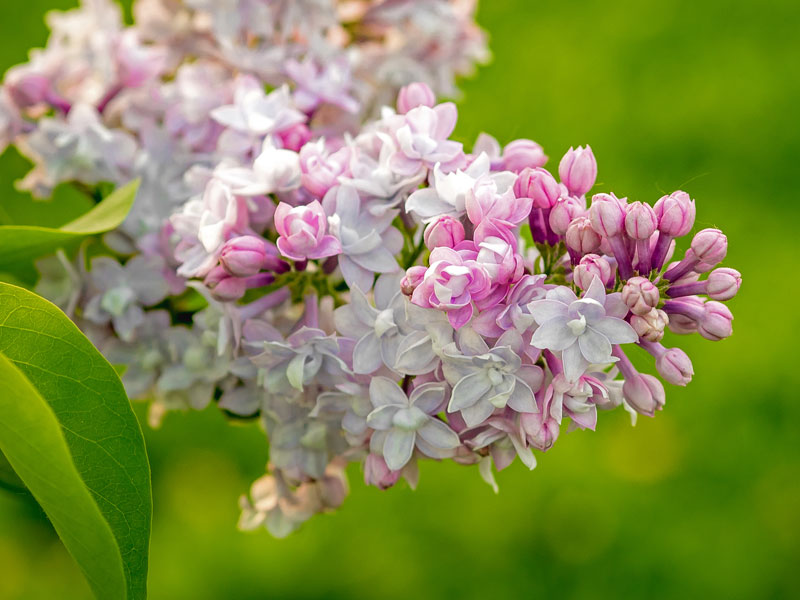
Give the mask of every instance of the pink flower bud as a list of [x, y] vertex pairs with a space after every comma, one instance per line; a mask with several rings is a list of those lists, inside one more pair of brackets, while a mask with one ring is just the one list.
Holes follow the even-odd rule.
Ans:
[[411, 296], [418, 285], [423, 281], [427, 268], [423, 266], [412, 266], [407, 271], [400, 284], [401, 290], [404, 295]]
[[693, 366], [691, 361], [684, 351], [678, 348], [671, 348], [663, 351], [661, 355], [656, 359], [656, 367], [660, 375], [668, 382], [674, 385], [686, 386], [691, 380], [693, 375]]
[[610, 238], [623, 234], [625, 231], [626, 207], [626, 200], [617, 198], [614, 194], [597, 194], [592, 197], [592, 202], [589, 211], [589, 216], [593, 227], [596, 232], [605, 237]]
[[427, 84], [419, 82], [414, 82], [402, 88], [398, 94], [397, 107], [399, 114], [405, 114], [415, 108], [420, 106], [433, 107], [437, 101], [434, 92]]
[[280, 236], [277, 241], [278, 248], [283, 255], [293, 260], [315, 259], [324, 258], [341, 253], [341, 245], [338, 239], [332, 235], [326, 234], [327, 228], [327, 218], [319, 201], [315, 200], [307, 205], [294, 207], [282, 201], [276, 208], [274, 218], [275, 227]]
[[330, 188], [337, 185], [340, 176], [348, 174], [351, 152], [350, 148], [345, 146], [331, 152], [325, 146], [324, 139], [318, 142], [310, 143], [303, 146], [299, 153], [299, 158], [302, 184], [314, 197], [323, 198]]
[[695, 203], [688, 194], [682, 191], [677, 191], [658, 200], [654, 206], [654, 211], [657, 218], [659, 231], [672, 237], [679, 237], [688, 234], [694, 224], [696, 212]]
[[558, 423], [550, 415], [544, 415], [541, 413], [520, 413], [519, 418], [520, 426], [525, 434], [527, 440], [530, 445], [542, 451], [547, 451], [553, 446], [558, 437], [560, 429]]
[[439, 246], [444, 246], [452, 248], [465, 239], [465, 231], [461, 222], [453, 217], [445, 215], [438, 218], [434, 221], [429, 223], [424, 233], [424, 243], [429, 250]]
[[593, 230], [589, 217], [581, 216], [573, 219], [566, 231], [565, 238], [566, 243], [569, 249], [580, 257], [594, 252], [600, 247], [601, 237]]
[[312, 135], [308, 127], [303, 123], [298, 123], [280, 131], [276, 135], [280, 140], [283, 148], [297, 152], [311, 139]]
[[718, 268], [711, 272], [708, 277], [706, 285], [706, 292], [711, 300], [724, 301], [732, 299], [737, 293], [741, 285], [741, 275], [737, 270], [729, 268]]
[[552, 175], [546, 170], [542, 168], [525, 168], [518, 176], [514, 185], [514, 193], [517, 198], [532, 198], [534, 207], [538, 208], [547, 209], [552, 208], [558, 200], [561, 194], [561, 187]]
[[550, 211], [549, 222], [550, 227], [554, 233], [560, 236], [565, 235], [568, 228], [573, 219], [582, 216], [586, 213], [585, 207], [579, 199], [571, 196], [567, 196], [559, 199]]
[[235, 301], [243, 297], [247, 289], [247, 283], [245, 279], [228, 275], [230, 274], [221, 266], [217, 266], [208, 273], [204, 280], [204, 284], [208, 287], [214, 297], [222, 302]]
[[650, 236], [656, 231], [658, 221], [654, 211], [648, 204], [636, 201], [627, 206], [625, 221], [625, 230], [630, 238], [636, 240], [649, 240]]
[[664, 331], [669, 322], [669, 317], [665, 311], [653, 308], [646, 315], [640, 315], [634, 314], [629, 321], [631, 325], [639, 337], [650, 342], [659, 342], [663, 337]]
[[651, 310], [657, 306], [660, 298], [660, 294], [658, 289], [651, 281], [644, 277], [637, 276], [629, 279], [623, 287], [621, 296], [623, 301], [634, 314], [643, 316], [648, 314]]
[[48, 78], [41, 74], [30, 72], [24, 67], [20, 66], [9, 70], [5, 77], [4, 87], [8, 92], [15, 105], [21, 109], [27, 108], [45, 101], [51, 88], [51, 84]]
[[691, 244], [691, 249], [698, 262], [707, 265], [716, 265], [724, 259], [727, 252], [727, 238], [720, 230], [710, 228], [702, 230], [695, 235]]
[[605, 257], [594, 254], [587, 254], [581, 258], [580, 262], [575, 268], [573, 272], [573, 281], [580, 289], [584, 290], [588, 289], [592, 281], [595, 277], [599, 277], [602, 283], [607, 287], [615, 280], [615, 268]]
[[267, 255], [265, 241], [258, 237], [250, 235], [231, 239], [223, 245], [220, 257], [221, 264], [229, 274], [235, 277], [246, 277], [257, 274], [264, 266]]
[[519, 139], [511, 142], [504, 147], [503, 154], [504, 169], [518, 173], [527, 168], [532, 168], [543, 167], [546, 163], [548, 159], [541, 146], [532, 140], [524, 139]]
[[560, 162], [558, 171], [560, 179], [567, 187], [571, 194], [579, 196], [584, 194], [592, 188], [595, 182], [597, 174], [597, 164], [595, 158], [589, 145], [584, 148], [580, 146], [576, 149], [571, 148], [564, 156]]
[[665, 393], [662, 384], [653, 376], [646, 374], [640, 374], [636, 373], [631, 377], [626, 377], [623, 387], [623, 395], [630, 406], [639, 413], [648, 416], [654, 416], [655, 411], [661, 409], [665, 403]]
[[[674, 333], [681, 335], [691, 334], [697, 331], [697, 320], [686, 314], [679, 312], [672, 312], [669, 316], [669, 329]], [[688, 296], [679, 299], [684, 304], [692, 308], [692, 311], [684, 311], [690, 313], [696, 311], [699, 313], [703, 310], [704, 304], [704, 300], [697, 296]]]
[[366, 485], [371, 485], [383, 490], [390, 488], [398, 481], [401, 474], [401, 470], [395, 471], [391, 471], [382, 456], [370, 453], [365, 460], [364, 469], [364, 479]]
[[704, 304], [704, 311], [702, 319], [699, 321], [697, 329], [701, 336], [712, 341], [718, 341], [732, 335], [732, 324], [733, 316], [731, 312], [724, 304], [714, 301], [709, 301]]

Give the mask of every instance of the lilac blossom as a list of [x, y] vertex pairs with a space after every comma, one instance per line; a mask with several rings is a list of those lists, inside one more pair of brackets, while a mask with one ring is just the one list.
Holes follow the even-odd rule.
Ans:
[[617, 294], [606, 295], [605, 286], [596, 277], [580, 300], [569, 288], [559, 287], [549, 291], [544, 299], [535, 304], [532, 312], [539, 326], [530, 342], [536, 347], [563, 353], [564, 375], [571, 381], [576, 380], [592, 364], [607, 364], [616, 361], [611, 353], [613, 345], [636, 342], [638, 337], [632, 327], [616, 315], [624, 315], [628, 311]]
[[395, 211], [388, 211], [380, 216], [361, 211], [361, 201], [355, 189], [345, 184], [331, 190], [325, 199], [325, 205], [331, 207], [329, 220], [331, 231], [341, 246], [341, 254], [338, 258], [338, 264], [345, 281], [352, 287], [370, 290], [375, 273], [392, 273], [399, 270], [399, 266], [394, 256], [402, 246], [402, 237], [399, 231], [390, 225], [395, 215]]
[[447, 424], [433, 416], [442, 406], [445, 396], [445, 387], [434, 383], [423, 384], [417, 387], [408, 395], [394, 382], [384, 377], [374, 377], [370, 384], [370, 399], [374, 408], [367, 417], [367, 424], [376, 431], [370, 443], [371, 447], [382, 455], [391, 470], [399, 470], [410, 460], [415, 447], [425, 455], [435, 458], [444, 458], [460, 444], [458, 435], [449, 428]]

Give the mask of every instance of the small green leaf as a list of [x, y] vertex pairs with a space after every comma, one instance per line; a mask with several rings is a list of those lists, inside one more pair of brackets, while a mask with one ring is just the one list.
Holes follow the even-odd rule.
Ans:
[[34, 386], [8, 358], [0, 354], [0, 447], [11, 465], [45, 511], [65, 545], [83, 571], [98, 599], [125, 598], [126, 584], [119, 547], [109, 526], [76, 469], [67, 444], [56, 416]]
[[106, 232], [119, 226], [124, 220], [131, 208], [138, 188], [138, 179], [118, 189], [84, 215], [57, 229], [43, 227], [14, 225], [0, 227], [0, 270], [14, 266], [23, 261], [36, 258], [53, 252], [58, 248], [87, 236]]
[[16, 286], [0, 283], [0, 350], [28, 379], [51, 408], [60, 425], [76, 468], [112, 532], [121, 556], [130, 600], [145, 598], [150, 526], [152, 508], [149, 467], [141, 430], [115, 370], [78, 329], [57, 307], [36, 295]]

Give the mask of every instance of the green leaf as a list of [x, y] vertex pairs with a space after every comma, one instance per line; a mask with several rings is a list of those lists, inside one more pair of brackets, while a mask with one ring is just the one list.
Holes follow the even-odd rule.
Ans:
[[57, 229], [36, 226], [18, 225], [0, 226], [0, 271], [24, 261], [46, 255], [65, 245], [88, 236], [106, 232], [119, 226], [125, 219], [133, 203], [139, 183], [138, 179], [118, 189], [84, 215]]
[[32, 383], [53, 411], [60, 425], [77, 470], [112, 531], [122, 559], [129, 599], [145, 598], [150, 527], [152, 508], [149, 468], [141, 429], [114, 369], [69, 319], [54, 305], [29, 291], [0, 282], [0, 350]]
[[45, 511], [65, 545], [83, 571], [97, 597], [101, 599], [125, 598], [126, 584], [119, 547], [109, 526], [77, 471], [57, 418], [46, 402], [27, 378], [8, 358], [0, 354], [0, 447], [11, 465]]

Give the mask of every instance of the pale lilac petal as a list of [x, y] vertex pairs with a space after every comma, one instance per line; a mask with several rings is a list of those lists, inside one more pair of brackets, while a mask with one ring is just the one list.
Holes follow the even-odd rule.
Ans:
[[374, 332], [368, 334], [363, 337], [356, 343], [353, 354], [353, 371], [357, 374], [369, 374], [378, 370], [382, 365], [380, 342]]
[[385, 377], [375, 377], [371, 380], [369, 389], [370, 393], [370, 400], [374, 406], [392, 405], [402, 407], [408, 405], [408, 400], [405, 394], [399, 386], [393, 381]]
[[537, 323], [541, 324], [551, 319], [558, 317], [566, 317], [568, 310], [568, 306], [560, 301], [554, 300], [549, 300], [545, 299], [534, 302], [531, 307], [530, 311]]
[[552, 351], [558, 351], [563, 350], [575, 344], [576, 337], [563, 319], [557, 318], [544, 322], [534, 333], [531, 340], [532, 346], [542, 349], [548, 349]]
[[372, 288], [374, 277], [373, 273], [361, 267], [351, 260], [346, 256], [340, 256], [339, 261], [339, 266], [343, 277], [347, 283], [351, 288], [356, 287], [365, 292]]
[[606, 297], [604, 284], [600, 281], [599, 277], [595, 276], [582, 298], [594, 300], [603, 306]]
[[428, 383], [416, 387], [412, 392], [409, 398], [409, 402], [427, 414], [432, 414], [440, 407], [444, 399], [445, 389], [443, 384], [435, 383]]
[[603, 364], [611, 361], [611, 344], [605, 336], [589, 327], [587, 327], [584, 333], [578, 339], [578, 344], [583, 355], [590, 363]]
[[518, 412], [533, 413], [538, 412], [533, 393], [531, 389], [525, 382], [520, 379], [516, 379], [514, 388], [511, 395], [508, 400], [507, 406]]
[[388, 433], [385, 440], [383, 450], [384, 458], [388, 467], [392, 470], [398, 470], [405, 466], [411, 458], [413, 451], [416, 435], [415, 431], [405, 431], [396, 429], [392, 429]]
[[578, 344], [576, 343], [564, 350], [562, 354], [562, 359], [565, 377], [570, 381], [576, 381], [585, 371], [589, 364], [584, 357]]
[[605, 310], [602, 304], [592, 299], [584, 298], [573, 303], [569, 308], [578, 312], [578, 314], [585, 316], [587, 321], [591, 323], [596, 320], [602, 319], [605, 315]]
[[434, 133], [437, 139], [443, 140], [447, 138], [452, 134], [456, 124], [458, 112], [456, 106], [451, 102], [445, 102], [434, 107], [433, 110], [436, 114], [437, 118], [436, 128]]
[[366, 419], [367, 425], [373, 429], [381, 431], [388, 430], [392, 428], [393, 419], [395, 415], [400, 409], [398, 406], [392, 405], [384, 405], [376, 408], [370, 412]]
[[591, 323], [591, 328], [597, 331], [606, 337], [611, 344], [634, 343], [638, 340], [638, 336], [632, 326], [624, 320], [610, 317], [607, 317]]
[[481, 400], [475, 404], [460, 411], [461, 416], [468, 427], [474, 427], [485, 421], [494, 412], [495, 408], [492, 404], [485, 400]]
[[434, 447], [441, 449], [450, 449], [455, 448], [461, 444], [458, 435], [443, 422], [435, 418], [430, 418], [424, 425], [417, 430], [418, 436]]
[[473, 405], [488, 392], [491, 390], [492, 386], [485, 372], [482, 370], [462, 378], [453, 388], [450, 401], [448, 407], [448, 412], [457, 412]]

